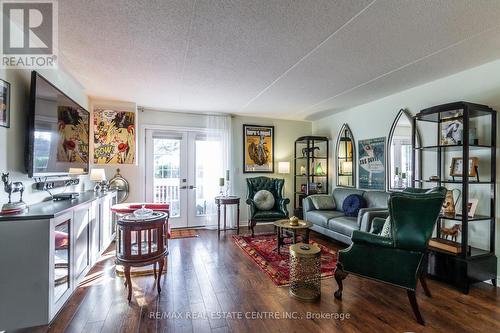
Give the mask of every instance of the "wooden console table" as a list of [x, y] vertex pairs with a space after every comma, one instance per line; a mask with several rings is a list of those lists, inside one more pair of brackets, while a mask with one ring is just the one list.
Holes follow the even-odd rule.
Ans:
[[239, 230], [240, 208], [240, 198], [236, 196], [217, 196], [219, 197], [215, 197], [215, 202], [217, 206], [217, 211], [218, 229], [217, 227], [218, 232], [218, 236], [220, 236], [220, 206], [223, 205], [224, 209], [224, 229], [222, 230], [226, 231], [227, 208], [227, 205], [237, 205], [237, 221], [236, 219], [237, 228], [236, 226], [237, 234], [239, 234]]

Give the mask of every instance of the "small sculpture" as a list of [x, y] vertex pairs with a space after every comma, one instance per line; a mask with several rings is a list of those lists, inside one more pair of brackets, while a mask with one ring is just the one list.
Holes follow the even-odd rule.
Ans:
[[302, 148], [302, 153], [303, 157], [307, 157], [305, 156], [309, 153], [313, 155], [315, 150], [320, 150], [320, 148], [316, 146], [312, 147], [306, 148], [308, 147]]
[[299, 221], [298, 217], [294, 216], [293, 216], [289, 218], [290, 224], [291, 226], [295, 226], [299, 225]]
[[[26, 205], [23, 201], [24, 186], [22, 182], [13, 182], [9, 180], [9, 173], [2, 173], [1, 179], [4, 184], [4, 190], [8, 195], [9, 199], [8, 203], [4, 204], [2, 207], [2, 211], [21, 211], [26, 209]], [[11, 199], [13, 193], [17, 192], [21, 193], [20, 194], [20, 198], [18, 202], [13, 203]]]
[[452, 241], [456, 242], [458, 237], [458, 235], [461, 230], [461, 226], [460, 224], [456, 224], [451, 227], [452, 228], [441, 227], [441, 233], [444, 235], [444, 239], [448, 239], [448, 236], [450, 236]]

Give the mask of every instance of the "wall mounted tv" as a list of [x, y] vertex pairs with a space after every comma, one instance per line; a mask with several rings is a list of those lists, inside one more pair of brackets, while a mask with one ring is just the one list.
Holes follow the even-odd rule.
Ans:
[[30, 177], [65, 176], [74, 173], [87, 174], [89, 166], [89, 127], [90, 113], [57, 88], [37, 72], [33, 70], [31, 78], [31, 89], [29, 115], [27, 157], [26, 166]]

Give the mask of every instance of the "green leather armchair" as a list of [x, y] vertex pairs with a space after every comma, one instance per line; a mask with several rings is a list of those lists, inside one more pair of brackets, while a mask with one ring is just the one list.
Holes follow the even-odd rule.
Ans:
[[[283, 197], [283, 193], [284, 179], [279, 179], [266, 177], [260, 176], [262, 177], [248, 178], [246, 179], [247, 185], [247, 198], [246, 203], [250, 206], [249, 228], [251, 229], [252, 237], [254, 236], [254, 228], [257, 222], [268, 222], [288, 218], [288, 211], [286, 206], [290, 203], [289, 199]], [[275, 201], [274, 207], [270, 210], [262, 211], [258, 209], [253, 199], [255, 194], [261, 190], [267, 190], [273, 194]]]
[[[406, 289], [409, 300], [418, 322], [423, 325], [425, 324], [418, 308], [415, 291], [418, 279], [419, 279], [426, 295], [431, 296], [425, 280], [426, 268], [426, 250], [441, 208], [447, 189], [443, 187], [436, 187], [430, 190], [424, 190], [411, 188], [401, 192], [396, 192], [391, 194], [388, 205], [391, 222], [391, 238], [356, 230], [352, 234], [352, 245], [346, 249], [339, 251], [335, 278], [339, 287], [334, 296], [338, 299], [342, 298], [343, 286], [342, 282], [349, 273], [386, 283]], [[384, 220], [374, 221], [374, 229], [381, 229]]]

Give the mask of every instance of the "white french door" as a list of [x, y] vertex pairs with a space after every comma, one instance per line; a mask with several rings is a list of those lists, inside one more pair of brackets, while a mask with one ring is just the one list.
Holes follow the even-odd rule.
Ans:
[[209, 140], [203, 131], [187, 131], [153, 130], [146, 129], [146, 198], [147, 202], [166, 203], [170, 205], [170, 221], [172, 228], [205, 226], [215, 220], [216, 209], [214, 199], [217, 194], [217, 176], [212, 176], [220, 172], [217, 161], [211, 161], [210, 156], [212, 151], [219, 149], [220, 142], [216, 140]]

